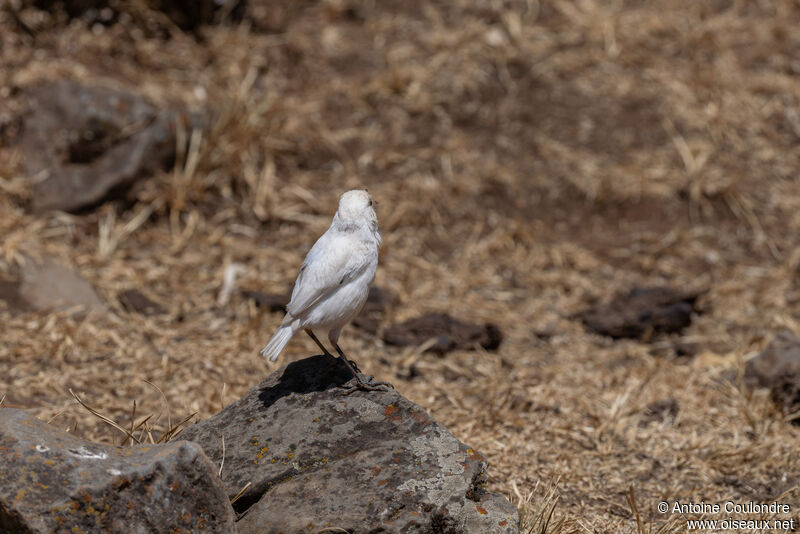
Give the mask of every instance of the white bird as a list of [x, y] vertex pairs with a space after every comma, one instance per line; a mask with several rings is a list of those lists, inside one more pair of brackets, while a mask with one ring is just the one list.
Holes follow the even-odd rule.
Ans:
[[333, 357], [315, 335], [314, 330], [328, 331], [328, 339], [357, 380], [357, 385], [347, 389], [346, 394], [358, 389], [376, 390], [391, 383], [363, 380], [338, 345], [338, 340], [343, 327], [357, 315], [366, 301], [369, 289], [377, 270], [379, 248], [381, 241], [372, 198], [365, 189], [348, 191], [341, 195], [337, 210], [329, 228], [316, 242], [307, 254], [297, 277], [285, 317], [281, 325], [260, 353], [274, 362], [295, 333], [302, 329], [309, 335], [327, 356]]

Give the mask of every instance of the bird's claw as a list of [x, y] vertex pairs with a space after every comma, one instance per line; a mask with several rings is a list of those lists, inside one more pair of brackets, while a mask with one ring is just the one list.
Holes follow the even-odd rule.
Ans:
[[374, 381], [372, 377], [368, 377], [366, 381], [356, 376], [356, 383], [352, 385], [342, 385], [343, 390], [342, 395], [346, 396], [358, 390], [373, 391], [387, 391], [390, 389], [395, 389], [393, 385], [387, 382], [379, 381]]

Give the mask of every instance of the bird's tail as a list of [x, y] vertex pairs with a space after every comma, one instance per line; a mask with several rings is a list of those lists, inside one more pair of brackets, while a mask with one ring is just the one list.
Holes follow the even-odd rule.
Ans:
[[275, 361], [280, 353], [288, 343], [294, 334], [294, 329], [290, 326], [281, 326], [272, 337], [267, 344], [261, 351], [262, 356], [269, 359], [271, 361]]

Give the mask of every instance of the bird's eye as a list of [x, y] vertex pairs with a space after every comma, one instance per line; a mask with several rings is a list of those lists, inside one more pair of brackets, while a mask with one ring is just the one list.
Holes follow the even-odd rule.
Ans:
[[373, 206], [373, 201], [371, 200], [370, 199], [369, 204], [370, 207]]

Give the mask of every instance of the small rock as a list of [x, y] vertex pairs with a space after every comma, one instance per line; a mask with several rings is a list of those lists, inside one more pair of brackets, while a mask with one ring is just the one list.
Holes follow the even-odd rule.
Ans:
[[783, 331], [759, 354], [747, 361], [745, 369], [745, 380], [748, 384], [755, 385], [769, 389], [772, 397], [777, 404], [783, 407], [784, 411], [789, 413], [800, 409], [800, 337], [790, 331]]
[[91, 285], [73, 271], [46, 258], [40, 264], [31, 258], [26, 258], [26, 263], [21, 267], [20, 280], [14, 281], [5, 280], [0, 282], [0, 298], [7, 301], [10, 307], [18, 311], [50, 311], [79, 306], [88, 311], [105, 309], [103, 303]]
[[496, 350], [502, 342], [502, 333], [498, 327], [492, 324], [486, 324], [482, 326], [462, 321], [445, 314], [432, 313], [397, 324], [390, 325], [384, 333], [383, 339], [387, 344], [401, 346], [418, 346], [434, 338], [436, 342], [425, 351], [442, 354], [455, 350], [472, 350], [477, 344], [488, 350]]
[[137, 289], [131, 289], [120, 292], [117, 297], [122, 306], [129, 312], [138, 313], [146, 316], [165, 314], [166, 312], [165, 308], [159, 304], [153, 301]]
[[235, 516], [213, 465], [198, 445], [184, 441], [127, 448], [97, 444], [78, 438], [49, 425], [20, 409], [0, 409], [0, 470], [3, 474], [3, 482], [0, 486], [0, 531], [17, 533], [88, 532], [163, 533], [172, 532], [235, 532]]
[[248, 486], [233, 506], [242, 515], [237, 523], [238, 533], [316, 532], [333, 527], [355, 534], [374, 532], [405, 533], [453, 532], [458, 533], [518, 533], [518, 511], [502, 496], [487, 493], [484, 487], [487, 476], [487, 462], [483, 456], [457, 440], [422, 409], [394, 391], [358, 392], [345, 397], [338, 386], [352, 381], [350, 373], [341, 361], [315, 356], [286, 365], [214, 417], [185, 429], [181, 437], [200, 443], [215, 462], [222, 460], [222, 436], [225, 440], [225, 461], [222, 475], [229, 497]]
[[607, 304], [594, 307], [581, 313], [579, 316], [587, 327], [594, 332], [614, 338], [631, 338], [649, 341], [654, 334], [680, 332], [691, 324], [691, 316], [699, 293], [690, 294], [666, 287], [657, 287], [653, 288], [635, 288], [627, 293], [619, 293]]
[[99, 203], [107, 196], [124, 190], [140, 177], [147, 176], [159, 169], [169, 169], [174, 159], [176, 140], [176, 121], [185, 121], [187, 130], [191, 130], [191, 122], [200, 123], [197, 119], [181, 113], [160, 111], [142, 97], [125, 91], [85, 85], [70, 81], [44, 82], [26, 89], [30, 107], [23, 119], [24, 123], [17, 143], [21, 151], [26, 173], [32, 184], [34, 211], [55, 210], [76, 211]]
[[550, 340], [558, 334], [558, 328], [556, 324], [551, 323], [544, 326], [536, 328], [533, 331], [534, 336], [539, 340], [546, 341]]

